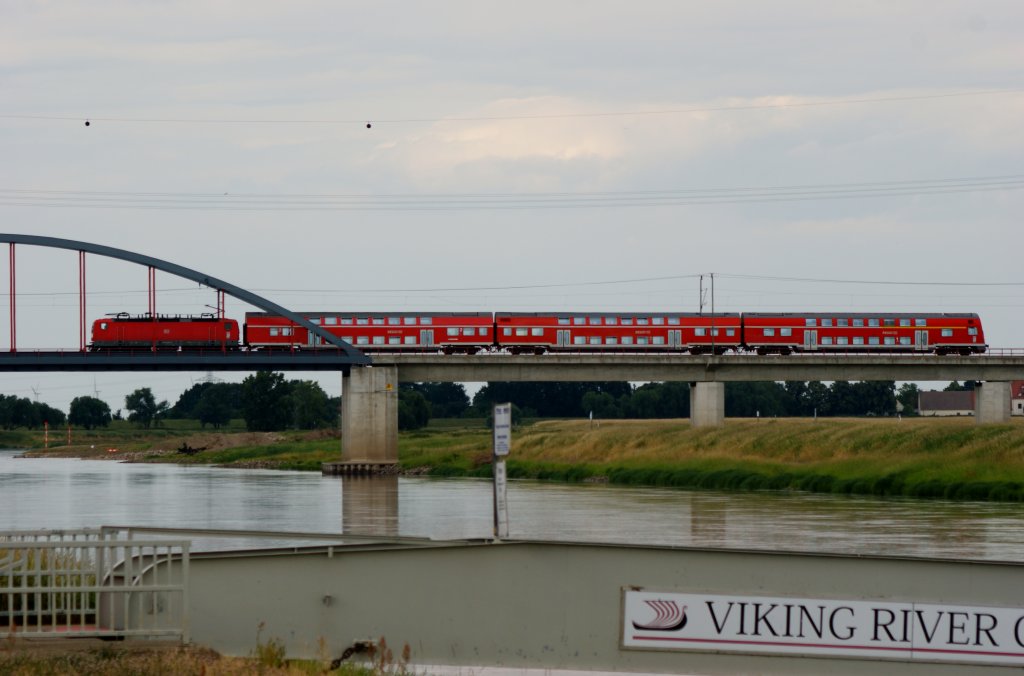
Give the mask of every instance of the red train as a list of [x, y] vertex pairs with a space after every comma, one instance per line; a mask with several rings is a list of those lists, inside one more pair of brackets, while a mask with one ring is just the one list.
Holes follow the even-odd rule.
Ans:
[[[872, 352], [955, 353], [966, 355], [986, 352], [987, 346], [978, 314], [894, 313], [632, 313], [508, 313], [306, 312], [298, 314], [362, 350], [370, 352], [416, 352], [475, 353], [481, 351], [506, 351], [514, 354], [554, 352], [688, 352], [694, 354], [751, 351], [761, 354]], [[324, 345], [319, 337], [285, 317], [261, 312], [249, 312], [240, 336], [238, 322], [211, 316], [129, 316], [123, 313], [94, 322], [91, 349], [267, 349], [271, 348], [314, 349]]]

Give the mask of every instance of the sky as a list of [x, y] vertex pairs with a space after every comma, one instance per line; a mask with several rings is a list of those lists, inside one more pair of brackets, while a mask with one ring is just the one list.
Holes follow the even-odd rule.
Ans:
[[[0, 232], [64, 237], [127, 249], [208, 273], [295, 310], [494, 311], [696, 311], [700, 304], [698, 275], [714, 273], [716, 311], [860, 311], [979, 312], [994, 347], [1024, 347], [1021, 214], [1024, 210], [1024, 5], [1014, 0], [866, 2], [642, 0], [638, 2], [248, 2], [7, 1], [0, 31]], [[77, 256], [73, 252], [17, 247], [17, 349], [78, 348]], [[73, 396], [98, 393], [116, 410], [137, 386], [170, 401], [207, 374], [4, 374], [1, 392], [37, 398], [65, 410]], [[89, 317], [147, 310], [146, 269], [91, 256], [87, 261]], [[158, 272], [158, 312], [208, 312], [214, 293]], [[0, 349], [10, 348], [8, 312], [1, 312]], [[316, 377], [330, 394], [339, 394], [340, 377]], [[228, 314], [240, 318], [249, 307], [229, 298]], [[8, 300], [6, 257], [0, 292]]]

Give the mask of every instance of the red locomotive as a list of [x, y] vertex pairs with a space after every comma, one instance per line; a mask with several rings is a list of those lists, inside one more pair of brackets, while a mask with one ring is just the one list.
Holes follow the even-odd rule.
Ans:
[[[980, 318], [975, 314], [897, 313], [632, 313], [516, 313], [304, 312], [299, 315], [359, 349], [370, 352], [436, 352], [473, 354], [480, 351], [503, 350], [514, 354], [554, 352], [596, 352], [723, 353], [727, 351], [753, 351], [758, 354], [900, 352], [968, 355], [987, 351]], [[212, 316], [130, 316], [124, 312], [93, 323], [92, 349], [261, 349], [315, 349], [324, 347], [322, 339], [287, 318], [263, 312], [249, 312], [240, 341], [238, 322]]]

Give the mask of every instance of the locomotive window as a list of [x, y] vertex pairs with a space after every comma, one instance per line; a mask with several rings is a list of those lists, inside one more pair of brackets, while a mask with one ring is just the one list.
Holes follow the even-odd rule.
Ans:
[[531, 331], [531, 335], [534, 336], [543, 336], [544, 332], [543, 328], [532, 328]]
[[876, 336], [873, 336], [869, 337], [869, 344], [872, 345], [879, 345], [880, 342], [878, 337]]
[[403, 321], [405, 325], [415, 325], [416, 321], [416, 317], [408, 317], [408, 316], [403, 318]]
[[884, 326], [887, 327], [893, 327], [897, 324], [895, 324], [895, 319], [887, 318], [888, 319], [884, 319]]
[[420, 323], [426, 325], [431, 325], [432, 323], [432, 318], [430, 317], [420, 317]]
[[405, 336], [403, 340], [406, 345], [409, 345], [416, 344], [416, 337], [414, 336]]
[[775, 329], [771, 328], [767, 328], [763, 329], [763, 335], [766, 336], [774, 336], [775, 334]]
[[557, 321], [559, 325], [569, 325], [571, 320], [567, 317], [559, 317]]
[[105, 330], [109, 327], [108, 326], [107, 322], [101, 322], [100, 325], [101, 330]]
[[680, 323], [680, 318], [678, 317], [669, 317], [668, 320], [668, 324], [671, 325], [679, 325]]
[[232, 324], [229, 322], [225, 322], [224, 326], [225, 330], [230, 332], [230, 331], [232, 328]]
[[391, 325], [400, 325], [401, 323], [401, 318], [399, 317], [388, 317], [388, 324]]
[[696, 337], [697, 336], [706, 336], [706, 329], [704, 328], [696, 328], [694, 332]]
[[922, 318], [919, 318], [915, 319], [915, 326], [917, 326], [922, 327], [927, 325], [926, 319]]
[[528, 334], [528, 329], [524, 328], [516, 328], [515, 331], [515, 335], [518, 336], [527, 336]]
[[812, 327], [816, 326], [816, 319], [812, 318], [806, 318], [805, 321], [805, 326]]
[[589, 321], [590, 325], [600, 325], [601, 323], [601, 317], [591, 317]]
[[577, 345], [582, 345], [586, 343], [586, 339], [585, 338], [580, 336], [576, 336], [573, 340], [573, 343]]
[[895, 337], [891, 336], [886, 336], [884, 339], [884, 343], [887, 345], [894, 345], [896, 341], [895, 342]]
[[351, 318], [343, 317], [339, 322], [343, 325], [352, 325], [353, 323], [353, 319]]
[[952, 329], [945, 328], [941, 330], [941, 336], [944, 337], [952, 337], [953, 333]]
[[974, 336], [978, 335], [978, 331], [976, 327], [969, 327], [968, 330], [968, 335]]
[[376, 345], [380, 345], [384, 344], [384, 336], [374, 336], [373, 339], [373, 344]]
[[356, 324], [359, 325], [368, 325], [369, 323], [369, 319], [364, 317], [361, 317], [356, 319]]
[[459, 334], [459, 329], [454, 327], [449, 327], [446, 332], [448, 336], [458, 336]]
[[325, 320], [325, 324], [328, 325], [335, 325], [339, 322], [337, 317], [326, 317]]
[[388, 344], [391, 345], [399, 345], [401, 340], [401, 338], [397, 336], [392, 336], [388, 337]]
[[594, 345], [600, 345], [601, 343], [601, 338], [599, 337], [590, 337], [589, 340], [589, 344]]
[[792, 329], [790, 328], [781, 328], [780, 331], [780, 335], [783, 336], [792, 336]]
[[850, 340], [846, 337], [838, 337], [837, 340], [837, 344], [840, 345], [848, 345]]
[[900, 319], [898, 324], [902, 327], [907, 327], [911, 326], [911, 320], [909, 319]]
[[843, 318], [841, 318], [836, 320], [836, 325], [839, 327], [848, 327], [849, 323], [847, 319]]
[[587, 322], [586, 321], [585, 317], [581, 317], [577, 316], [578, 317], [573, 317], [573, 324], [576, 325], [583, 325]]
[[625, 317], [621, 318], [621, 324], [624, 325], [632, 325], [633, 323], [633, 319], [629, 317]]
[[828, 318], [823, 318], [821, 322], [821, 326], [824, 327], [831, 327], [833, 324], [832, 319]]
[[618, 341], [616, 337], [607, 337], [604, 342], [608, 345], [614, 345], [618, 344]]
[[856, 345], [863, 345], [864, 343], [864, 337], [860, 336], [857, 336], [853, 337], [853, 344]]
[[880, 326], [880, 320], [876, 318], [870, 318], [869, 317], [868, 322], [869, 327], [876, 327]]
[[385, 321], [384, 318], [380, 318], [376, 317], [372, 319], [372, 324], [375, 325], [384, 325]]
[[911, 344], [911, 340], [909, 336], [903, 336], [905, 337], [900, 337], [900, 344], [903, 345], [909, 345]]
[[852, 320], [854, 328], [855, 327], [863, 327], [864, 325], [864, 319], [860, 318], [855, 318]]
[[829, 336], [824, 336], [826, 337], [822, 337], [821, 342], [822, 345], [832, 345], [833, 343], [833, 338]]
[[665, 344], [665, 340], [664, 336], [654, 336], [653, 339], [653, 344], [658, 345], [663, 345]]
[[632, 345], [633, 343], [633, 338], [631, 337], [623, 337], [622, 340], [622, 344], [625, 345]]
[[636, 322], [638, 326], [639, 325], [648, 325], [649, 322], [647, 318], [637, 318]]
[[616, 325], [618, 320], [614, 317], [606, 317], [605, 320], [605, 324], [608, 325]]
[[655, 325], [664, 325], [665, 321], [665, 317], [654, 317], [651, 322]]

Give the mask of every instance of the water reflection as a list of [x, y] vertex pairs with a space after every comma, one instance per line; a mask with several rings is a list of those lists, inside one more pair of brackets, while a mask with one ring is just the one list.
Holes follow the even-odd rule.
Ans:
[[[490, 537], [492, 533], [492, 497], [490, 481], [412, 477], [349, 478], [323, 477], [314, 473], [130, 464], [66, 459], [17, 459], [12, 452], [0, 452], [0, 530], [77, 528], [117, 525], [295, 531], [445, 539]], [[905, 500], [808, 494], [698, 492], [594, 485], [569, 485], [511, 482], [509, 486], [510, 534], [512, 538], [843, 553], [896, 555], [1024, 561], [1024, 506], [1017, 504]]]

